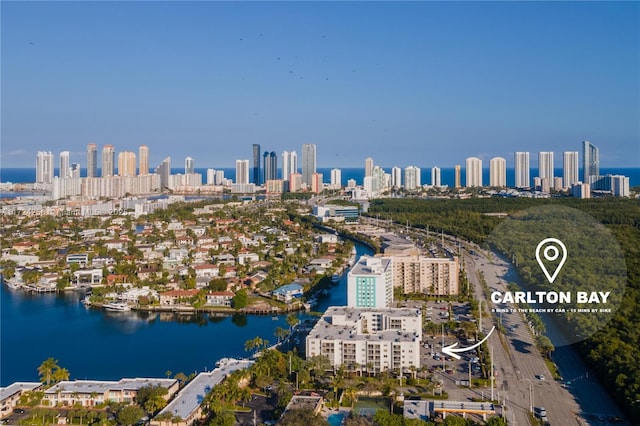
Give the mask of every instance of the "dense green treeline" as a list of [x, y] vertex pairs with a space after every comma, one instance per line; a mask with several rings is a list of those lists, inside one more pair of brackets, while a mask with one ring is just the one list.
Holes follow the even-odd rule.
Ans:
[[[368, 216], [390, 219], [403, 224], [440, 231], [483, 244], [488, 242], [489, 234], [504, 220], [486, 213], [512, 213], [540, 206], [558, 206], [574, 208], [590, 215], [606, 226], [616, 239], [624, 255], [627, 273], [626, 289], [618, 310], [604, 328], [576, 346], [580, 353], [615, 399], [620, 402], [635, 423], [640, 423], [640, 326], [640, 229], [640, 201], [628, 199], [606, 198], [584, 200], [564, 198], [549, 199], [499, 198], [474, 199], [462, 200], [387, 199], [371, 201]], [[519, 265], [522, 278], [531, 278], [526, 271], [527, 263]], [[604, 266], [594, 261], [593, 269]]]

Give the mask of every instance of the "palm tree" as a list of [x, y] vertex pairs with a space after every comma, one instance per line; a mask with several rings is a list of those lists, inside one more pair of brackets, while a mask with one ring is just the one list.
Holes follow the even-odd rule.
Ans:
[[59, 369], [58, 361], [51, 357], [46, 360], [39, 366], [37, 370], [42, 381], [47, 385], [51, 383], [53, 376], [54, 370]]
[[58, 382], [68, 380], [70, 376], [70, 375], [69, 371], [65, 368], [57, 367], [53, 372], [52, 377], [54, 382]]

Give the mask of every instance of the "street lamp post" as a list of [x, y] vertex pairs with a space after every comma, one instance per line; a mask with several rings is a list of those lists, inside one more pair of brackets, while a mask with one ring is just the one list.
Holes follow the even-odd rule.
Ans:
[[534, 400], [533, 383], [531, 379], [527, 379], [525, 380], [529, 381], [529, 386], [530, 406], [530, 412], [533, 413], [534, 409]]

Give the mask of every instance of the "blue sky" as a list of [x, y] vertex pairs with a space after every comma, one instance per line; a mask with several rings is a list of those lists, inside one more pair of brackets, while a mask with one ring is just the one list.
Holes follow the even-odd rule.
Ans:
[[367, 155], [384, 167], [409, 165], [451, 167], [469, 156], [505, 156], [511, 167], [514, 151], [531, 151], [534, 165], [537, 151], [555, 151], [557, 167], [564, 150], [577, 150], [586, 138], [601, 148], [601, 167], [640, 167], [640, 6], [638, 2], [401, 2], [1, 2], [1, 167], [32, 167], [38, 150], [71, 151], [72, 160], [85, 165], [86, 143], [113, 144], [117, 150], [136, 150], [141, 143], [149, 145], [153, 167], [169, 154], [177, 165], [188, 155], [196, 159], [196, 167], [233, 167], [235, 159], [250, 159], [252, 143], [277, 152], [300, 149], [303, 143], [317, 143], [319, 167], [362, 166]]

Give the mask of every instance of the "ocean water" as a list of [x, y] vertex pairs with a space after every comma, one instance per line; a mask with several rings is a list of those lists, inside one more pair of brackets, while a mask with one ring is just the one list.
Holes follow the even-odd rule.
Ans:
[[[35, 181], [35, 169], [31, 168], [0, 168], [0, 182], [25, 183], [31, 183]], [[640, 168], [601, 168], [599, 172], [603, 175], [608, 174], [619, 174], [630, 177], [630, 187], [640, 185]], [[342, 168], [342, 185], [345, 186], [349, 179], [355, 179], [358, 184], [362, 184], [364, 177], [364, 168]], [[454, 168], [441, 168], [441, 182], [443, 185], [454, 186], [455, 172]], [[421, 184], [431, 184], [431, 168], [421, 167]], [[513, 168], [507, 168], [507, 186], [513, 186], [515, 183], [515, 173]], [[323, 174], [323, 179], [327, 184], [330, 180], [331, 172], [332, 168], [318, 168], [318, 172]], [[223, 170], [226, 178], [235, 180], [235, 168], [223, 168], [218, 170]], [[488, 185], [489, 179], [489, 168], [483, 169], [483, 182]], [[203, 181], [206, 181], [207, 168], [196, 168], [196, 172], [203, 174]], [[530, 173], [532, 182], [534, 177], [538, 175], [538, 168], [531, 168]], [[180, 168], [172, 168], [172, 174], [184, 173], [184, 169]], [[554, 176], [562, 176], [562, 168], [556, 168], [554, 172]], [[465, 171], [462, 167], [461, 174], [461, 182], [464, 186], [465, 178]], [[81, 176], [86, 176], [86, 169], [81, 169]], [[385, 168], [385, 172], [390, 172], [391, 168]], [[582, 176], [582, 169], [580, 169], [579, 176]], [[55, 169], [55, 174], [58, 175], [58, 169]]]

